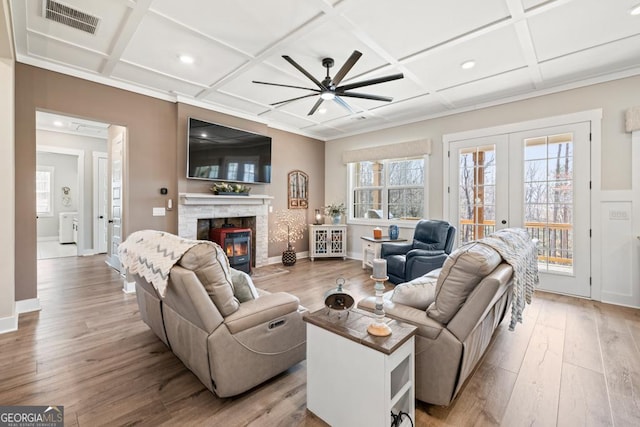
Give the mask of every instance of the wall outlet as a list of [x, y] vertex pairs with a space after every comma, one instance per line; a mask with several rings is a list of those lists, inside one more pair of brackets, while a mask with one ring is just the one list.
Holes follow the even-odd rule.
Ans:
[[154, 207], [153, 210], [152, 215], [155, 216], [165, 216], [166, 214], [166, 209], [163, 207]]
[[629, 212], [624, 210], [616, 210], [613, 209], [609, 210], [609, 219], [612, 220], [629, 220]]

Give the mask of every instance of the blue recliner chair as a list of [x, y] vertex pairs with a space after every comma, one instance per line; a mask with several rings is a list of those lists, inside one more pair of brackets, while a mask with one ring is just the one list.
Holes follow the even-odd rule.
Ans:
[[387, 261], [387, 273], [391, 282], [397, 284], [409, 281], [442, 266], [453, 248], [456, 228], [446, 221], [438, 220], [420, 220], [417, 224], [414, 232], [413, 241], [409, 243], [383, 243], [381, 247], [381, 257]]

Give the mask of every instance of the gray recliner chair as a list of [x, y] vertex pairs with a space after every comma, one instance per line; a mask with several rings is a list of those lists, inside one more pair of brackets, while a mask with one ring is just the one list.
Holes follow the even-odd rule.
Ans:
[[381, 257], [387, 261], [387, 273], [391, 282], [397, 284], [410, 281], [442, 266], [453, 249], [456, 229], [449, 222], [440, 220], [421, 220], [417, 223], [414, 233], [413, 240], [408, 243], [383, 243], [381, 247]]

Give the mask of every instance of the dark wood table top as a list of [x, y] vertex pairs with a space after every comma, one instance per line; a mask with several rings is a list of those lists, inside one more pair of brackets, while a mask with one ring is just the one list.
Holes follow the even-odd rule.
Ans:
[[329, 311], [326, 307], [311, 313], [307, 313], [303, 316], [305, 321], [333, 333], [386, 354], [391, 354], [409, 339], [416, 334], [417, 327], [393, 319], [385, 318], [384, 321], [392, 330], [392, 334], [386, 337], [379, 337], [371, 335], [367, 332], [367, 328], [375, 319], [373, 313], [368, 312], [358, 309], [352, 309], [349, 311]]
[[368, 241], [377, 243], [398, 242], [405, 242], [408, 240], [403, 238], [392, 239], [391, 240], [389, 236], [383, 236], [380, 238], [375, 238], [368, 236], [361, 236], [361, 239]]

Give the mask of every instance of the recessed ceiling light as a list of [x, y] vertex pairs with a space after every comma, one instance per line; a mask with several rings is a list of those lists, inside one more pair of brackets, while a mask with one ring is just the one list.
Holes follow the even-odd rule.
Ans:
[[62, 127], [63, 126], [63, 122], [58, 120], [57, 120], [53, 122], [54, 126], [58, 127]]
[[180, 55], [179, 54], [179, 58], [182, 63], [188, 64], [192, 64], [194, 63], [194, 59], [192, 56], [184, 54]]
[[318, 113], [321, 114], [325, 114], [327, 111], [327, 109], [325, 108], [320, 108], [319, 110], [318, 108]]
[[629, 13], [632, 15], [637, 16], [635, 15], [640, 15], [640, 4], [632, 8]]
[[466, 61], [461, 64], [461, 68], [466, 69], [471, 69], [476, 66], [474, 65], [476, 64], [474, 60], [470, 60]]

